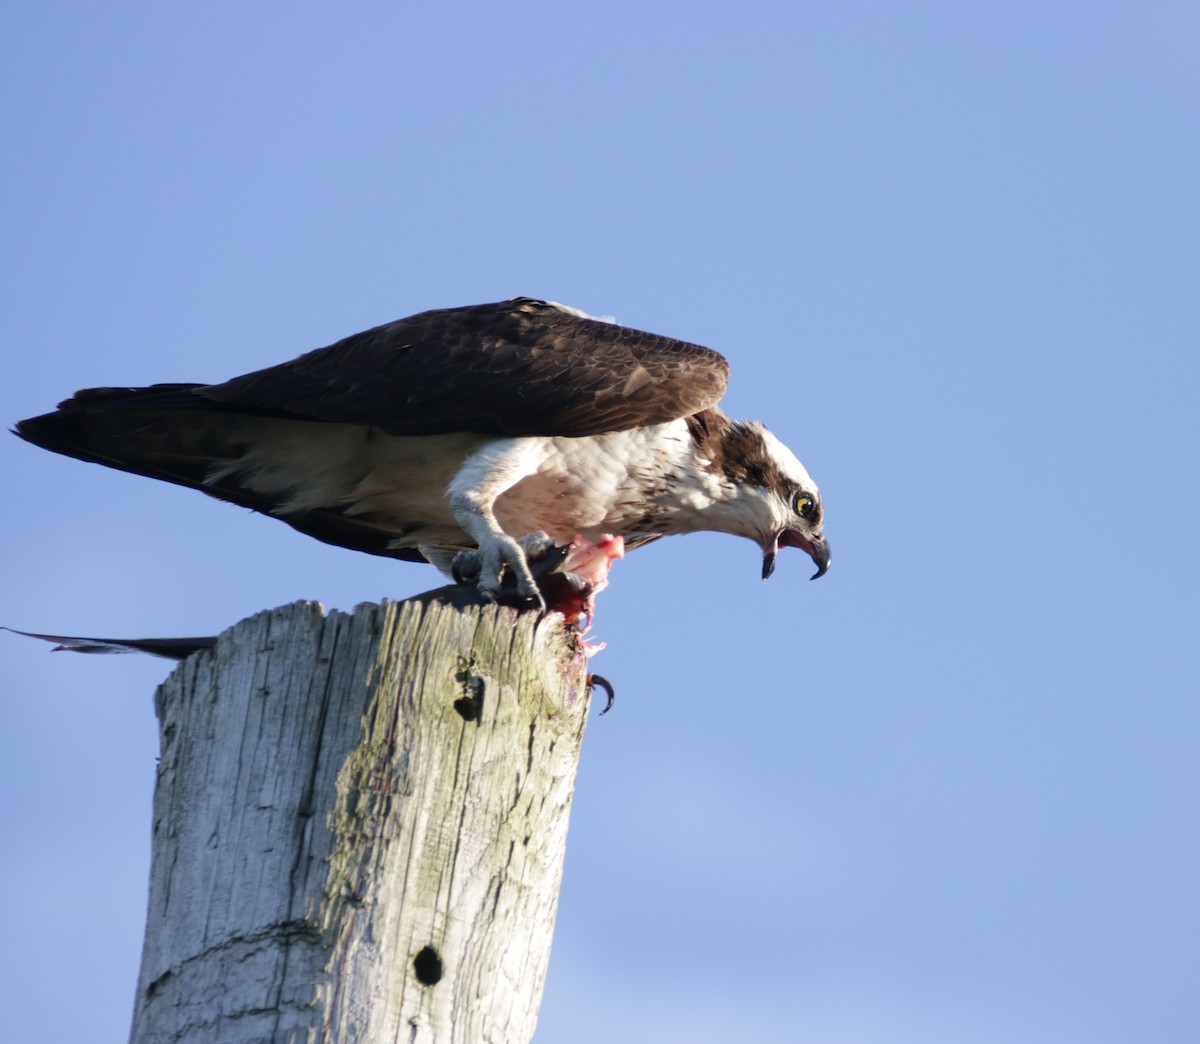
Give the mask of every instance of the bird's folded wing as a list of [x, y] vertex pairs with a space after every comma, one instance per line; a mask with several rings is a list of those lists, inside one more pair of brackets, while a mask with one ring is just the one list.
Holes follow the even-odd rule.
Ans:
[[725, 358], [711, 349], [589, 318], [546, 302], [520, 298], [500, 303], [424, 312], [350, 337], [292, 361], [194, 391], [195, 396], [227, 408], [370, 426], [395, 435], [423, 435], [468, 432], [484, 434], [586, 436], [668, 422], [715, 405], [724, 393], [729, 372]]

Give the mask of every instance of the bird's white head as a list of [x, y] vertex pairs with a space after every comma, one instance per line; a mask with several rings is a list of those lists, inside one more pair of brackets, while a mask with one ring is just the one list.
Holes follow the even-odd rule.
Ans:
[[758, 500], [757, 525], [754, 537], [763, 549], [763, 579], [768, 578], [773, 572], [778, 549], [787, 546], [798, 547], [808, 553], [817, 567], [813, 580], [828, 572], [831, 559], [829, 546], [824, 537], [824, 513], [819, 489], [805, 468], [788, 447], [759, 423], [744, 424], [745, 432], [759, 439], [760, 453], [749, 453], [743, 458], [747, 465], [745, 495]]

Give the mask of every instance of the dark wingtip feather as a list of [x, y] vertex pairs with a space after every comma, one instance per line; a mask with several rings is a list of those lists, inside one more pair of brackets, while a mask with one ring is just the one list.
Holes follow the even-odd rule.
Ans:
[[215, 647], [217, 640], [216, 636], [176, 638], [127, 639], [113, 638], [99, 638], [53, 635], [22, 631], [12, 628], [2, 627], [11, 633], [56, 644], [52, 651], [67, 651], [94, 654], [141, 652], [174, 660], [182, 660], [198, 651]]
[[16, 436], [38, 447], [76, 457], [80, 448], [79, 418], [68, 413], [56, 412], [18, 421], [11, 430]]

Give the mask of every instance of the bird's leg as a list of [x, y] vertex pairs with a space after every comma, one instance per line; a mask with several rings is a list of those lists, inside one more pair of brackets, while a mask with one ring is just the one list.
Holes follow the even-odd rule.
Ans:
[[501, 529], [494, 515], [494, 503], [499, 496], [522, 479], [536, 472], [541, 459], [532, 439], [506, 439], [488, 445], [468, 457], [448, 488], [450, 509], [457, 523], [478, 547], [479, 574], [477, 588], [486, 600], [494, 601], [500, 589], [500, 575], [505, 564], [514, 572], [519, 596], [535, 601], [545, 609], [544, 601], [532, 576], [523, 545]]

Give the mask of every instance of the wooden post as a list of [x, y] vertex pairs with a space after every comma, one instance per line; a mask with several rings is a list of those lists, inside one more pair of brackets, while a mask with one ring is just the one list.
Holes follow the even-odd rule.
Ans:
[[532, 1037], [547, 967], [573, 790], [588, 705], [586, 665], [577, 639], [564, 631], [561, 618], [491, 606], [462, 608], [414, 600], [325, 615], [317, 603], [300, 603], [256, 615], [223, 634], [214, 649], [186, 659], [157, 692], [162, 748], [154, 805], [154, 833], [148, 922], [131, 1039], [134, 1044], [267, 1042], [524, 1042]]

